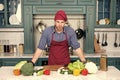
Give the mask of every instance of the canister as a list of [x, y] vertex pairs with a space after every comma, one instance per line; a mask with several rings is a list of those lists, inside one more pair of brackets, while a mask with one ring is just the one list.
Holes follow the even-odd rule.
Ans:
[[108, 69], [108, 66], [107, 55], [105, 54], [101, 54], [100, 61], [100, 70], [105, 71], [109, 70]]
[[19, 54], [22, 55], [24, 51], [23, 46], [23, 44], [21, 42], [19, 45]]

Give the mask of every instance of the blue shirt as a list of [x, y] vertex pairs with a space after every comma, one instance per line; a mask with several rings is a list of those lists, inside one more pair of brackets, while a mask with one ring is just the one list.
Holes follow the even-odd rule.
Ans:
[[68, 45], [72, 47], [74, 50], [80, 47], [80, 44], [78, 42], [74, 29], [68, 26], [66, 26], [64, 27], [64, 31], [60, 33], [55, 32], [54, 26], [49, 26], [51, 27], [47, 27], [42, 33], [39, 43], [38, 48], [43, 49], [41, 50], [45, 50], [46, 49], [46, 45], [50, 46], [51, 41], [52, 37], [52, 33], [54, 33], [54, 38], [52, 39], [59, 42], [62, 41], [66, 39], [65, 32], [67, 35], [68, 40], [67, 38], [68, 42]]

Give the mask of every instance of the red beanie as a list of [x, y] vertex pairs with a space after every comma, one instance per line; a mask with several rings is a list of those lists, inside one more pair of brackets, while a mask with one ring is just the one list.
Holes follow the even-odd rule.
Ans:
[[67, 17], [66, 13], [62, 10], [58, 10], [60, 11], [57, 11], [55, 15], [54, 20], [62, 20], [67, 21]]

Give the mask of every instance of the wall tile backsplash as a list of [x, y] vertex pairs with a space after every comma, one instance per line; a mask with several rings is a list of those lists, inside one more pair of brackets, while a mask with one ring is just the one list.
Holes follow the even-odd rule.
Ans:
[[14, 44], [18, 45], [20, 43], [24, 43], [24, 34], [23, 29], [20, 28], [19, 30], [19, 28], [15, 29], [14, 28], [10, 29], [6, 28], [8, 29], [5, 28], [1, 28], [3, 29], [0, 29], [0, 40], [9, 40], [9, 44]]

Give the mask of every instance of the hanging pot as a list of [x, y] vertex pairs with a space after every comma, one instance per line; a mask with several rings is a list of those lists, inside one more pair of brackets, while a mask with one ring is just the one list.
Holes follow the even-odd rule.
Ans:
[[75, 31], [77, 38], [77, 39], [81, 39], [84, 35], [84, 31], [81, 29], [79, 28], [75, 30]]
[[41, 20], [36, 27], [39, 32], [42, 33], [46, 27], [46, 26]]
[[84, 31], [81, 29], [80, 28], [80, 20], [78, 23], [78, 29], [75, 30], [75, 31], [77, 38], [77, 39], [81, 39], [84, 35]]

